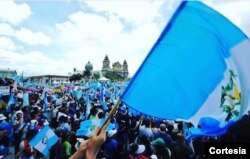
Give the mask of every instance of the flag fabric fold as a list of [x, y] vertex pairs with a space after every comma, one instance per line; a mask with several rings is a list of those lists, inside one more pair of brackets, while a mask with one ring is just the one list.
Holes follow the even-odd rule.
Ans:
[[250, 92], [250, 74], [248, 60], [250, 57], [250, 42], [246, 35], [227, 19], [217, 12], [198, 1], [183, 1], [178, 8], [173, 16], [152, 48], [142, 64], [124, 91], [121, 96], [121, 100], [128, 105], [139, 111], [149, 115], [161, 118], [174, 120], [179, 119], [189, 121], [196, 125], [205, 118], [210, 120], [204, 120], [203, 130], [211, 121], [217, 125], [206, 128], [206, 133], [200, 132], [206, 135], [212, 134], [217, 135], [221, 134], [235, 121], [248, 111], [250, 107], [249, 102]]

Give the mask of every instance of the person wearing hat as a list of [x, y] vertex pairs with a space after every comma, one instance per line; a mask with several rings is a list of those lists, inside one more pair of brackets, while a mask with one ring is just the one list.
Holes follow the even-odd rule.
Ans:
[[170, 135], [168, 133], [166, 129], [167, 129], [166, 125], [163, 123], [159, 125], [161, 126], [160, 127], [158, 132], [154, 135], [154, 139], [161, 138], [163, 139], [166, 145], [167, 146], [168, 146], [172, 143], [172, 139]]
[[149, 159], [158, 159], [158, 157], [154, 154], [150, 156]]
[[[10, 129], [12, 129], [10, 124], [5, 120], [7, 118], [2, 114], [0, 114], [0, 146], [3, 146], [4, 148], [4, 149], [8, 150], [9, 143], [10, 137], [12, 136], [12, 132], [11, 134], [12, 130]], [[6, 153], [9, 151], [5, 151]], [[2, 155], [4, 155], [3, 153]]]
[[131, 143], [129, 147], [129, 151], [130, 155], [129, 154], [129, 159], [147, 159], [147, 156], [144, 155], [145, 147], [144, 145], [140, 145], [136, 143]]
[[170, 159], [171, 157], [171, 153], [167, 146], [166, 146], [165, 142], [162, 138], [158, 138], [152, 141], [153, 148], [154, 146], [155, 155], [159, 158]]

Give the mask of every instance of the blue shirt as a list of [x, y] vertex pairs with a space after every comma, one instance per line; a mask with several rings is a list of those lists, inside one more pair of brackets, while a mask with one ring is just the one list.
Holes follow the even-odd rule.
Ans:
[[104, 153], [105, 151], [105, 157], [110, 158], [116, 158], [118, 151], [118, 144], [117, 140], [116, 140], [112, 138], [113, 139], [109, 139], [105, 144]]
[[12, 134], [12, 127], [11, 126], [7, 121], [3, 120], [4, 121], [0, 122], [0, 131], [7, 130], [6, 136], [7, 135], [9, 138]]

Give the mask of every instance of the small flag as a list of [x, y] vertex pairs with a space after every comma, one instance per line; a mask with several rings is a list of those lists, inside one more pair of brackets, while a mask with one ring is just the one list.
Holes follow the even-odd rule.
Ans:
[[108, 108], [105, 102], [105, 90], [103, 89], [105, 89], [103, 85], [104, 84], [101, 84], [100, 89], [100, 102], [102, 106], [103, 110], [107, 110]]
[[14, 99], [13, 93], [11, 93], [7, 106], [7, 111], [6, 109], [7, 113], [11, 112], [11, 106], [10, 108], [11, 104], [15, 104], [16, 102], [15, 97]]
[[48, 107], [47, 94], [47, 93], [46, 91], [43, 99], [44, 103], [43, 104], [43, 111], [46, 111]]
[[23, 94], [23, 106], [29, 106], [29, 93], [27, 92]]
[[85, 118], [87, 118], [89, 116], [91, 107], [90, 102], [89, 95], [87, 91], [84, 96], [85, 96], [85, 101], [86, 107]]
[[[77, 136], [84, 136], [89, 137], [98, 127], [102, 127], [100, 126], [104, 123], [105, 119], [95, 119], [91, 120], [86, 120], [80, 123], [80, 129], [77, 130], [76, 135]], [[115, 129], [114, 125], [113, 125], [109, 123], [109, 124], [106, 130], [107, 131], [114, 129]]]
[[50, 148], [58, 141], [58, 137], [56, 135], [49, 126], [45, 126], [29, 143], [29, 144], [40, 152], [45, 156], [47, 156]]
[[83, 93], [81, 89], [80, 89], [76, 91], [74, 91], [74, 97], [78, 100], [81, 98]]

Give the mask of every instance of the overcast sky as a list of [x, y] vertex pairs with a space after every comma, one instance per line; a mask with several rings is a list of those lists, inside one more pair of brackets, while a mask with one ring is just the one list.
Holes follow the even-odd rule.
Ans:
[[[176, 0], [155, 1], [137, 0], [121, 0], [117, 1], [113, 0], [95, 1], [76, 1], [68, 0], [64, 1], [58, 0], [50, 2], [49, 0], [17, 1], [12, 1], [4, 0], [0, 2], [0, 69], [10, 68], [18, 71], [19, 73], [23, 71], [25, 75], [57, 74], [66, 75], [74, 69], [83, 70], [86, 63], [90, 60], [93, 65], [95, 70], [101, 70], [103, 60], [105, 55], [108, 55], [112, 63], [118, 61], [122, 62], [126, 59], [129, 66], [130, 77], [134, 74], [158, 37], [162, 30], [180, 2]], [[208, 0], [204, 2], [227, 17], [244, 31], [250, 37], [250, 1], [244, 0]]]

